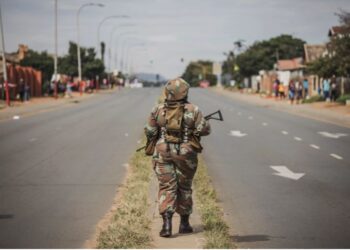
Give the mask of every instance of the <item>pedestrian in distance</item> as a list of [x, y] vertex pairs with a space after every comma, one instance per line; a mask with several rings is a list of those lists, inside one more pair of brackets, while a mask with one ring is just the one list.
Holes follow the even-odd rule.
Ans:
[[30, 87], [25, 80], [24, 85], [24, 101], [27, 102], [29, 101], [30, 97]]
[[210, 127], [209, 123], [203, 116], [198, 107], [188, 102], [188, 98], [189, 84], [181, 78], [176, 78], [167, 83], [163, 92], [164, 102], [157, 105], [152, 111], [145, 128], [145, 133], [148, 139], [154, 147], [146, 154], [153, 154], [153, 165], [159, 184], [159, 190], [158, 194], [159, 204], [159, 212], [163, 219], [163, 225], [159, 234], [162, 237], [170, 237], [172, 234], [172, 216], [176, 211], [180, 216], [179, 234], [192, 233], [193, 229], [189, 222], [189, 217], [192, 212], [193, 201], [192, 200], [192, 181], [196, 171], [198, 162], [197, 155], [202, 151], [202, 147], [200, 143], [200, 137], [209, 135], [210, 131]]
[[284, 86], [282, 82], [280, 82], [280, 84], [278, 86], [278, 90], [280, 98], [280, 100], [284, 100], [285, 98], [285, 91]]
[[305, 77], [303, 81], [303, 87], [304, 93], [303, 97], [305, 100], [308, 96], [309, 83], [307, 78]]
[[293, 80], [290, 80], [288, 87], [289, 97], [291, 104], [293, 104], [295, 96], [295, 85]]
[[21, 102], [25, 102], [24, 101], [25, 85], [23, 79], [24, 78], [21, 78], [19, 84], [19, 94]]
[[296, 92], [296, 103], [299, 104], [301, 99], [302, 99], [303, 86], [302, 85], [299, 80], [296, 80], [295, 86]]
[[275, 94], [275, 99], [279, 98], [278, 97], [279, 89], [280, 80], [279, 82], [278, 78], [276, 78], [273, 85], [273, 89]]
[[325, 78], [323, 81], [323, 94], [326, 101], [329, 97], [330, 86], [330, 82], [329, 79]]
[[334, 75], [331, 80], [330, 87], [331, 88], [330, 93], [330, 100], [331, 102], [335, 102], [337, 97], [337, 89], [336, 78]]

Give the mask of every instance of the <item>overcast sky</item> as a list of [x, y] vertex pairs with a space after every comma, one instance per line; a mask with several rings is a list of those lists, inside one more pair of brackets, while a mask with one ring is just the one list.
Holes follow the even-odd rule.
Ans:
[[[127, 15], [131, 18], [117, 18], [106, 21], [101, 27], [101, 40], [109, 43], [112, 31], [116, 29], [113, 39], [112, 52], [121, 47], [124, 40], [139, 45], [130, 45], [130, 58], [136, 71], [159, 73], [167, 77], [180, 76], [189, 60], [206, 59], [220, 61], [224, 59], [223, 52], [232, 49], [234, 40], [243, 39], [248, 46], [255, 41], [265, 39], [282, 34], [289, 34], [303, 39], [310, 44], [327, 42], [327, 32], [330, 27], [338, 24], [338, 18], [333, 14], [341, 9], [350, 11], [350, 0], [192, 0], [58, 0], [58, 50], [60, 55], [67, 53], [68, 41], [77, 41], [76, 13], [81, 4], [93, 2], [105, 4], [103, 8], [87, 6], [80, 13], [81, 45], [97, 47], [97, 27], [103, 18], [113, 15]], [[19, 43], [27, 44], [31, 49], [52, 53], [54, 46], [54, 0], [0, 0], [2, 11], [5, 36], [6, 52], [16, 51]], [[114, 62], [113, 55], [111, 64], [114, 68]], [[184, 63], [180, 62], [182, 58], [186, 59]], [[119, 35], [130, 31], [130, 34]]]

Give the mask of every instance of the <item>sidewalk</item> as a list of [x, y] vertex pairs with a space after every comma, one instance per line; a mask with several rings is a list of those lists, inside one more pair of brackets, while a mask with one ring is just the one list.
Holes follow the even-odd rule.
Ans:
[[12, 119], [19, 119], [25, 116], [29, 116], [40, 113], [55, 110], [62, 107], [67, 107], [78, 103], [84, 100], [94, 96], [97, 94], [110, 92], [116, 90], [115, 89], [111, 90], [104, 90], [97, 93], [91, 93], [93, 94], [84, 93], [81, 97], [79, 92], [72, 92], [72, 98], [60, 97], [57, 100], [52, 97], [39, 97], [33, 98], [28, 102], [12, 101], [10, 107], [7, 107], [5, 102], [2, 100], [0, 100], [0, 121]]
[[335, 124], [339, 126], [350, 127], [350, 106], [341, 105], [337, 103], [317, 102], [309, 104], [295, 104], [291, 105], [289, 100], [275, 100], [275, 98], [271, 98], [263, 97], [257, 94], [252, 94], [236, 92], [231, 91], [220, 88], [212, 88], [212, 90], [219, 94], [227, 96], [239, 100], [252, 103], [261, 106], [274, 109], [279, 111], [288, 112], [297, 115], [329, 123]]
[[150, 209], [150, 218], [152, 219], [151, 226], [151, 233], [153, 241], [152, 240], [151, 246], [152, 248], [161, 249], [203, 249], [205, 241], [204, 235], [203, 228], [200, 217], [196, 208], [196, 204], [194, 200], [194, 210], [190, 218], [190, 222], [195, 232], [191, 234], [178, 234], [179, 223], [180, 221], [180, 217], [178, 214], [174, 214], [172, 223], [173, 227], [172, 231], [173, 233], [172, 237], [168, 238], [164, 238], [159, 236], [159, 232], [162, 226], [162, 218], [159, 214], [158, 209], [158, 201], [157, 197], [158, 193], [158, 184], [155, 176], [154, 175], [151, 181], [150, 195], [152, 203]]

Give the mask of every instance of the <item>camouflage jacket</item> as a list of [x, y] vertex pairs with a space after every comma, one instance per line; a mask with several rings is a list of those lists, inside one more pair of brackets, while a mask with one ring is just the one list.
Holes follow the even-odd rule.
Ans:
[[[183, 121], [190, 131], [191, 131], [192, 135], [198, 139], [198, 142], [201, 136], [205, 136], [210, 134], [210, 126], [208, 121], [204, 119], [202, 112], [198, 108], [198, 107], [190, 103], [186, 103], [184, 112]], [[160, 129], [165, 126], [165, 109], [164, 104], [159, 104], [154, 107], [148, 119], [148, 121], [145, 127], [145, 133], [148, 138], [152, 138], [160, 134]], [[163, 140], [159, 135], [157, 144], [165, 143], [164, 138]], [[193, 136], [188, 139], [192, 142]]]

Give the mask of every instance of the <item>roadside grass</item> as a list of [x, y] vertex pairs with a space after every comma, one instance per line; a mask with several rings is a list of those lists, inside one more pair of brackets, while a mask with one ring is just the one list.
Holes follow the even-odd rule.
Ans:
[[350, 100], [350, 94], [344, 94], [346, 95], [342, 95], [339, 97], [338, 98], [336, 101], [341, 104], [345, 105], [347, 100]]
[[151, 238], [150, 229], [151, 221], [148, 216], [149, 202], [148, 198], [150, 181], [152, 172], [151, 163], [151, 157], [146, 157], [143, 151], [135, 153], [130, 162], [129, 173], [125, 184], [122, 188], [120, 198], [106, 229], [100, 232], [97, 241], [97, 248], [124, 248], [122, 249], [131, 248], [146, 248], [150, 247]]
[[316, 96], [313, 96], [308, 99], [303, 100], [302, 103], [309, 103], [320, 102], [325, 101], [324, 97], [319, 95], [314, 95]]
[[229, 232], [229, 228], [225, 222], [223, 218], [223, 214], [222, 210], [217, 203], [216, 193], [213, 187], [209, 176], [207, 171], [207, 167], [201, 157], [199, 157], [199, 161], [196, 176], [195, 174], [194, 183], [195, 195], [197, 203], [198, 211], [199, 211], [204, 228], [204, 233], [206, 241], [204, 248], [208, 248], [225, 249], [236, 248], [230, 236]]

